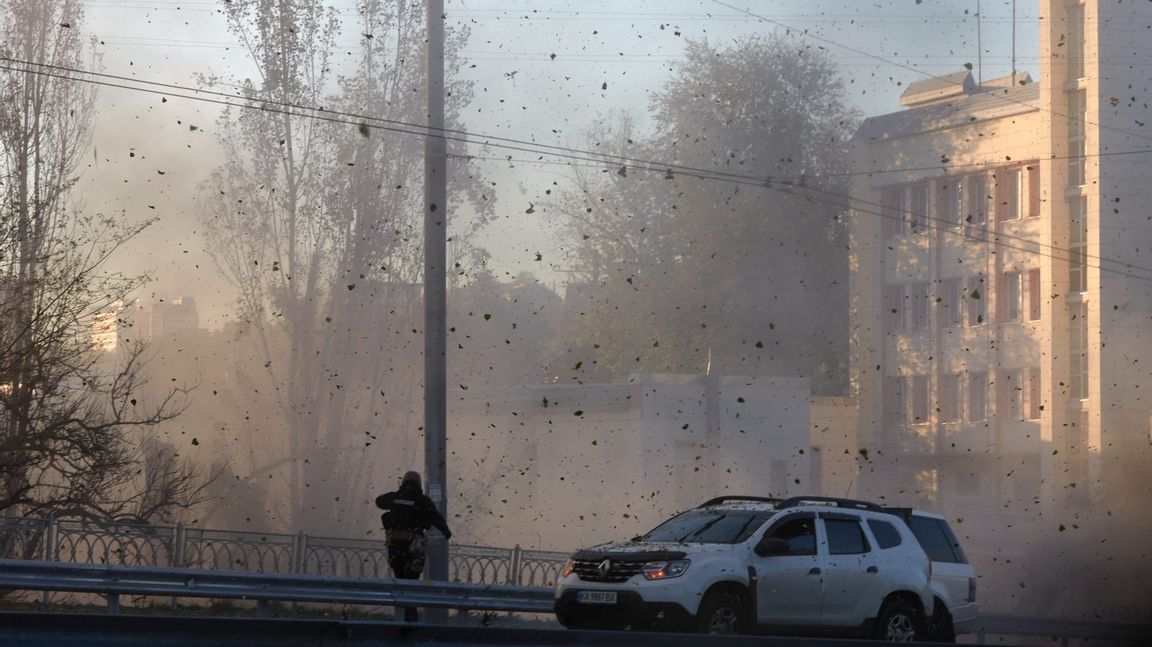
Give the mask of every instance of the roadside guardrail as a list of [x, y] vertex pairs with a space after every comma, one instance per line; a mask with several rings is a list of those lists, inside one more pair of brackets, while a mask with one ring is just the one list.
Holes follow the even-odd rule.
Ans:
[[505, 585], [413, 581], [392, 579], [355, 579], [285, 574], [265, 574], [188, 569], [116, 566], [20, 560], [0, 560], [0, 589], [94, 593], [107, 595], [110, 613], [120, 612], [120, 595], [252, 600], [262, 602], [283, 601], [461, 609], [512, 612], [550, 613], [553, 607], [553, 591], [547, 588]]
[[[551, 588], [508, 585], [413, 581], [390, 579], [356, 579], [311, 575], [250, 573], [191, 569], [82, 564], [25, 560], [0, 559], [0, 589], [100, 594], [107, 596], [109, 613], [116, 614], [120, 612], [120, 595], [216, 599], [249, 600], [258, 602], [304, 602], [535, 613], [552, 613], [553, 593]], [[978, 645], [990, 642], [988, 637], [1041, 637], [1068, 645], [1072, 641], [1110, 641], [1114, 644], [1144, 644], [1152, 632], [1151, 624], [981, 615], [968, 635], [975, 635]]]

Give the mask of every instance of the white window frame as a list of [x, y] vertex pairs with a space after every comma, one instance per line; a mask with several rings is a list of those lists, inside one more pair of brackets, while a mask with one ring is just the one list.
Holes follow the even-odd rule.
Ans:
[[1033, 268], [1027, 271], [1027, 300], [1028, 304], [1027, 313], [1027, 317], [1029, 321], [1038, 321], [1042, 319], [1043, 303], [1043, 295], [1044, 293], [1041, 278], [1041, 270], [1038, 268]]
[[1005, 323], [1020, 322], [1022, 317], [1022, 273], [1018, 271], [1004, 272], [1001, 276], [1001, 283], [997, 292], [997, 307], [1000, 321]]

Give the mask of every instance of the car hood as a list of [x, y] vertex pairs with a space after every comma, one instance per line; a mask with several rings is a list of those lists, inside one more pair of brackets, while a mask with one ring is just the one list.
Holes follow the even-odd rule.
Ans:
[[592, 560], [609, 558], [633, 561], [654, 561], [682, 559], [691, 554], [722, 552], [731, 552], [735, 546], [728, 544], [713, 544], [670, 542], [610, 542], [582, 549], [573, 555], [573, 559], [582, 560]]

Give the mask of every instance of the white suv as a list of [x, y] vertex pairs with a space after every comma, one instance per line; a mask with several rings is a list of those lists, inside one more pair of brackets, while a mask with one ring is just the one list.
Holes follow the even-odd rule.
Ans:
[[627, 542], [603, 544], [577, 552], [564, 568], [555, 593], [555, 613], [565, 627], [607, 629], [669, 627], [713, 633], [766, 633], [860, 635], [892, 640], [927, 639], [935, 612], [930, 560], [901, 514], [868, 502], [822, 497], [796, 497], [785, 500], [725, 495], [674, 517], [646, 534]]

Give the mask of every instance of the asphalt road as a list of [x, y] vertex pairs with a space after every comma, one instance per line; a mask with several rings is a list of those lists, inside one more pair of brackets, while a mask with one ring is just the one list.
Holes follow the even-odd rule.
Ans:
[[92, 614], [20, 613], [0, 613], [0, 646], [41, 647], [77, 646], [124, 647], [164, 646], [275, 647], [387, 645], [466, 646], [472, 647], [549, 645], [591, 647], [636, 647], [642, 645], [669, 647], [773, 646], [800, 645], [807, 647], [859, 647], [877, 643], [855, 640], [768, 637], [723, 637], [683, 634], [660, 634], [633, 632], [594, 632], [557, 630], [468, 627], [340, 620], [142, 616]]

